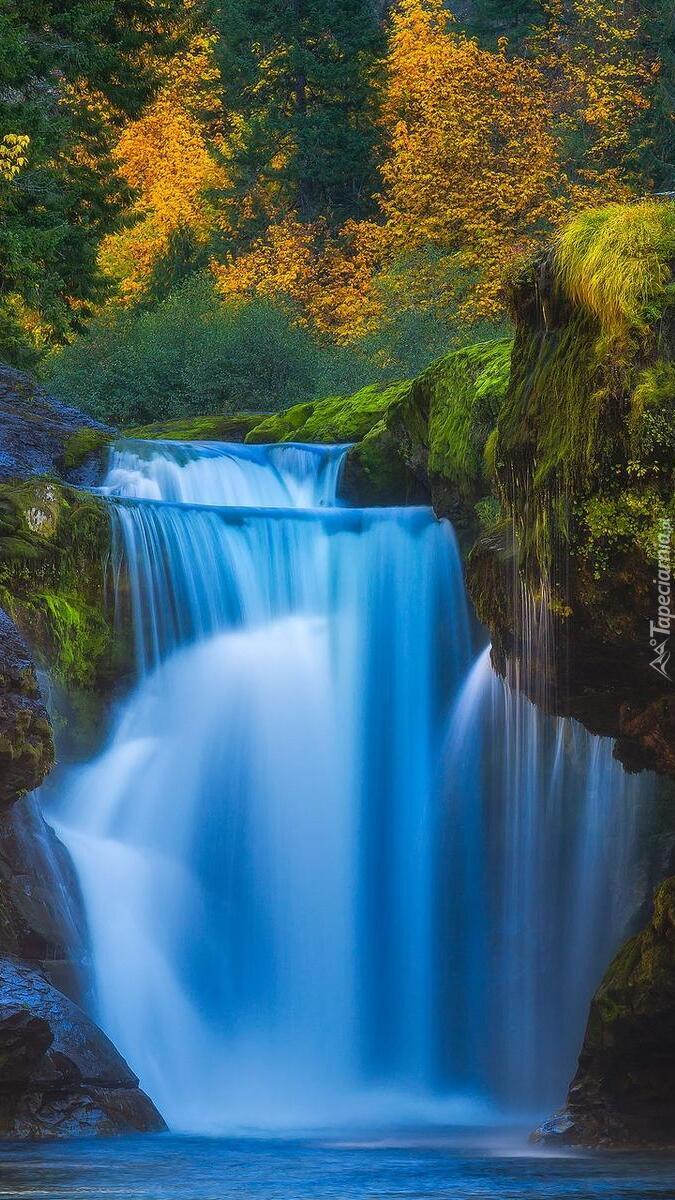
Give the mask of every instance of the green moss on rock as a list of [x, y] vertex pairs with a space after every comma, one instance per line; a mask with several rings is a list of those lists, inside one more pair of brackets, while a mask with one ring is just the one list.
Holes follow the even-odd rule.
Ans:
[[105, 561], [109, 550], [110, 532], [109, 517], [104, 503], [95, 496], [65, 486], [54, 480], [36, 478], [17, 484], [0, 485], [0, 600], [28, 640], [38, 658], [48, 667], [57, 683], [72, 691], [95, 688], [119, 666], [115, 634], [105, 611]]
[[675, 527], [675, 497], [668, 504], [653, 487], [646, 486], [643, 490], [628, 489], [612, 494], [599, 493], [590, 497], [578, 507], [577, 518], [578, 529], [575, 546], [575, 555], [587, 564], [595, 580], [608, 583], [616, 572], [618, 563], [628, 553], [636, 551], [643, 561], [655, 560], [661, 522], [669, 520]]
[[137, 439], [183, 441], [226, 441], [236, 442], [243, 441], [247, 434], [261, 422], [261, 414], [241, 414], [225, 416], [205, 416], [190, 418], [179, 418], [174, 420], [157, 422], [143, 426], [135, 427], [126, 430], [124, 436]]
[[34, 667], [27, 648], [8, 616], [0, 608], [0, 806], [4, 807], [12, 804], [21, 796], [39, 786], [53, 765], [54, 751], [51, 726], [42, 703]]
[[393, 505], [428, 500], [428, 492], [420, 487], [403, 459], [399, 442], [388, 427], [385, 419], [381, 419], [348, 453], [342, 480], [342, 493], [348, 499], [362, 505]]
[[364, 438], [384, 416], [391, 405], [399, 402], [410, 389], [410, 382], [404, 382], [387, 386], [371, 385], [350, 396], [335, 396], [297, 405], [281, 413], [270, 416], [255, 427], [244, 439], [250, 443], [281, 442], [310, 442], [342, 443], [357, 442]]
[[98, 455], [113, 441], [115, 436], [114, 432], [92, 427], [83, 427], [68, 438], [64, 444], [60, 464], [66, 472], [75, 470], [84, 464], [91, 456]]
[[513, 342], [510, 338], [480, 343], [451, 352], [435, 363], [416, 380], [415, 387], [428, 392], [429, 426], [429, 472], [450, 481], [467, 500], [486, 490], [489, 482], [486, 476], [484, 457], [485, 446], [494, 428], [507, 391]]

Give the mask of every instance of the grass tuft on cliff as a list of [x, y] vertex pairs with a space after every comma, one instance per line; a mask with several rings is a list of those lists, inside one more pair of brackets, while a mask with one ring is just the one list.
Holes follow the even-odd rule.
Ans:
[[557, 276], [569, 299], [595, 317], [603, 333], [610, 337], [620, 337], [631, 331], [645, 332], [651, 322], [660, 316], [667, 301], [672, 260], [675, 256], [675, 203], [647, 199], [631, 205], [612, 204], [580, 214], [560, 232], [555, 249], [555, 261]]

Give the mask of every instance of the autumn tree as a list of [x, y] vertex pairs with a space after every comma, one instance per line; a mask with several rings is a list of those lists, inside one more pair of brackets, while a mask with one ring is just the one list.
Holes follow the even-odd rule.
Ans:
[[228, 175], [222, 164], [223, 147], [220, 99], [220, 75], [214, 59], [215, 34], [207, 30], [195, 34], [187, 46], [166, 62], [157, 94], [143, 113], [125, 126], [113, 151], [118, 172], [134, 192], [124, 228], [104, 241], [99, 261], [108, 275], [118, 281], [120, 296], [125, 302], [143, 297], [147, 291], [165, 293], [193, 268], [206, 265], [209, 257], [206, 249], [217, 228], [219, 217], [209, 200], [210, 191], [226, 185]]
[[640, 131], [651, 106], [654, 80], [659, 69], [658, 61], [645, 52], [640, 21], [632, 6], [621, 0], [541, 0], [545, 20], [531, 37], [530, 48], [546, 77], [553, 119], [562, 144], [562, 156], [571, 204], [581, 205], [600, 201], [628, 199], [647, 183], [642, 168], [643, 146]]
[[637, 127], [640, 161], [645, 177], [657, 191], [675, 190], [675, 7], [671, 0], [640, 0], [637, 6], [639, 21], [639, 49], [650, 68], [651, 82], [649, 93], [650, 105], [642, 114]]
[[212, 268], [221, 294], [225, 300], [240, 297], [257, 297], [289, 301], [297, 312], [299, 321], [340, 342], [348, 342], [370, 331], [379, 314], [380, 308], [373, 285], [376, 266], [383, 259], [382, 230], [372, 221], [348, 221], [333, 235], [322, 222], [307, 223], [290, 214], [274, 223], [244, 252], [213, 263]]
[[[427, 246], [459, 258], [465, 276], [468, 271], [475, 279], [468, 309], [480, 313], [498, 312], [504, 275], [514, 255], [534, 244], [538, 231], [554, 218], [559, 184], [558, 144], [551, 130], [550, 111], [543, 79], [534, 63], [508, 56], [505, 43], [492, 52], [457, 30], [441, 0], [402, 0], [393, 12], [382, 113], [389, 150], [384, 162], [382, 207], [386, 220], [386, 236], [394, 253]], [[458, 272], [448, 272], [448, 287], [452, 292]]]

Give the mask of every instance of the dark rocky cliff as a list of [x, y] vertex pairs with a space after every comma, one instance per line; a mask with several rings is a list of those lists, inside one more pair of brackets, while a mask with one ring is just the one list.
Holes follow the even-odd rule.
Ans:
[[[508, 390], [498, 417], [491, 454], [493, 481], [500, 512], [468, 556], [468, 584], [479, 615], [491, 632], [495, 665], [503, 671], [520, 661], [519, 680], [532, 699], [558, 714], [575, 717], [595, 733], [615, 738], [615, 753], [629, 770], [651, 769], [675, 777], [675, 736], [673, 558], [675, 550], [675, 204], [648, 202], [623, 209], [616, 206], [582, 217], [563, 234], [556, 247], [525, 271], [513, 286], [513, 310], [516, 332]], [[644, 931], [626, 944], [608, 970], [593, 1001], [577, 1071], [565, 1110], [539, 1129], [537, 1140], [587, 1145], [675, 1145], [675, 928], [673, 917], [674, 878], [656, 892], [653, 916]]]
[[[44, 820], [32, 793], [42, 782], [54, 764], [53, 733], [29, 647], [8, 614], [0, 609], [0, 1137], [55, 1137], [163, 1129], [162, 1119], [119, 1054], [83, 1011], [87, 938], [75, 877], [67, 853]], [[47, 659], [76, 678], [78, 661], [91, 683], [97, 669], [96, 647], [102, 660], [107, 643], [86, 630], [103, 622], [102, 605], [101, 514], [96, 504], [61, 484], [56, 477], [68, 442], [82, 430], [90, 440], [93, 425], [70, 409], [54, 404], [18, 372], [2, 371], [0, 375], [0, 582], [3, 597]], [[73, 611], [78, 635], [86, 635], [77, 655], [70, 654], [67, 640]]]
[[533, 1140], [547, 1144], [589, 1145], [610, 1147], [675, 1146], [675, 878], [671, 878], [656, 891], [653, 916], [644, 931], [626, 943], [610, 966], [592, 1002], [588, 1024], [576, 1074], [569, 1091], [566, 1107], [537, 1130]]

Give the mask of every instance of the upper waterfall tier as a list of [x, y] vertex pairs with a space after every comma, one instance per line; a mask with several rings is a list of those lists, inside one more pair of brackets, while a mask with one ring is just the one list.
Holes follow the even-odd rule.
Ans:
[[335, 504], [341, 469], [348, 446], [320, 446], [293, 444], [247, 446], [240, 444], [156, 442], [128, 440], [116, 444], [112, 451], [104, 490], [111, 496], [224, 506], [267, 508], [312, 508]]

